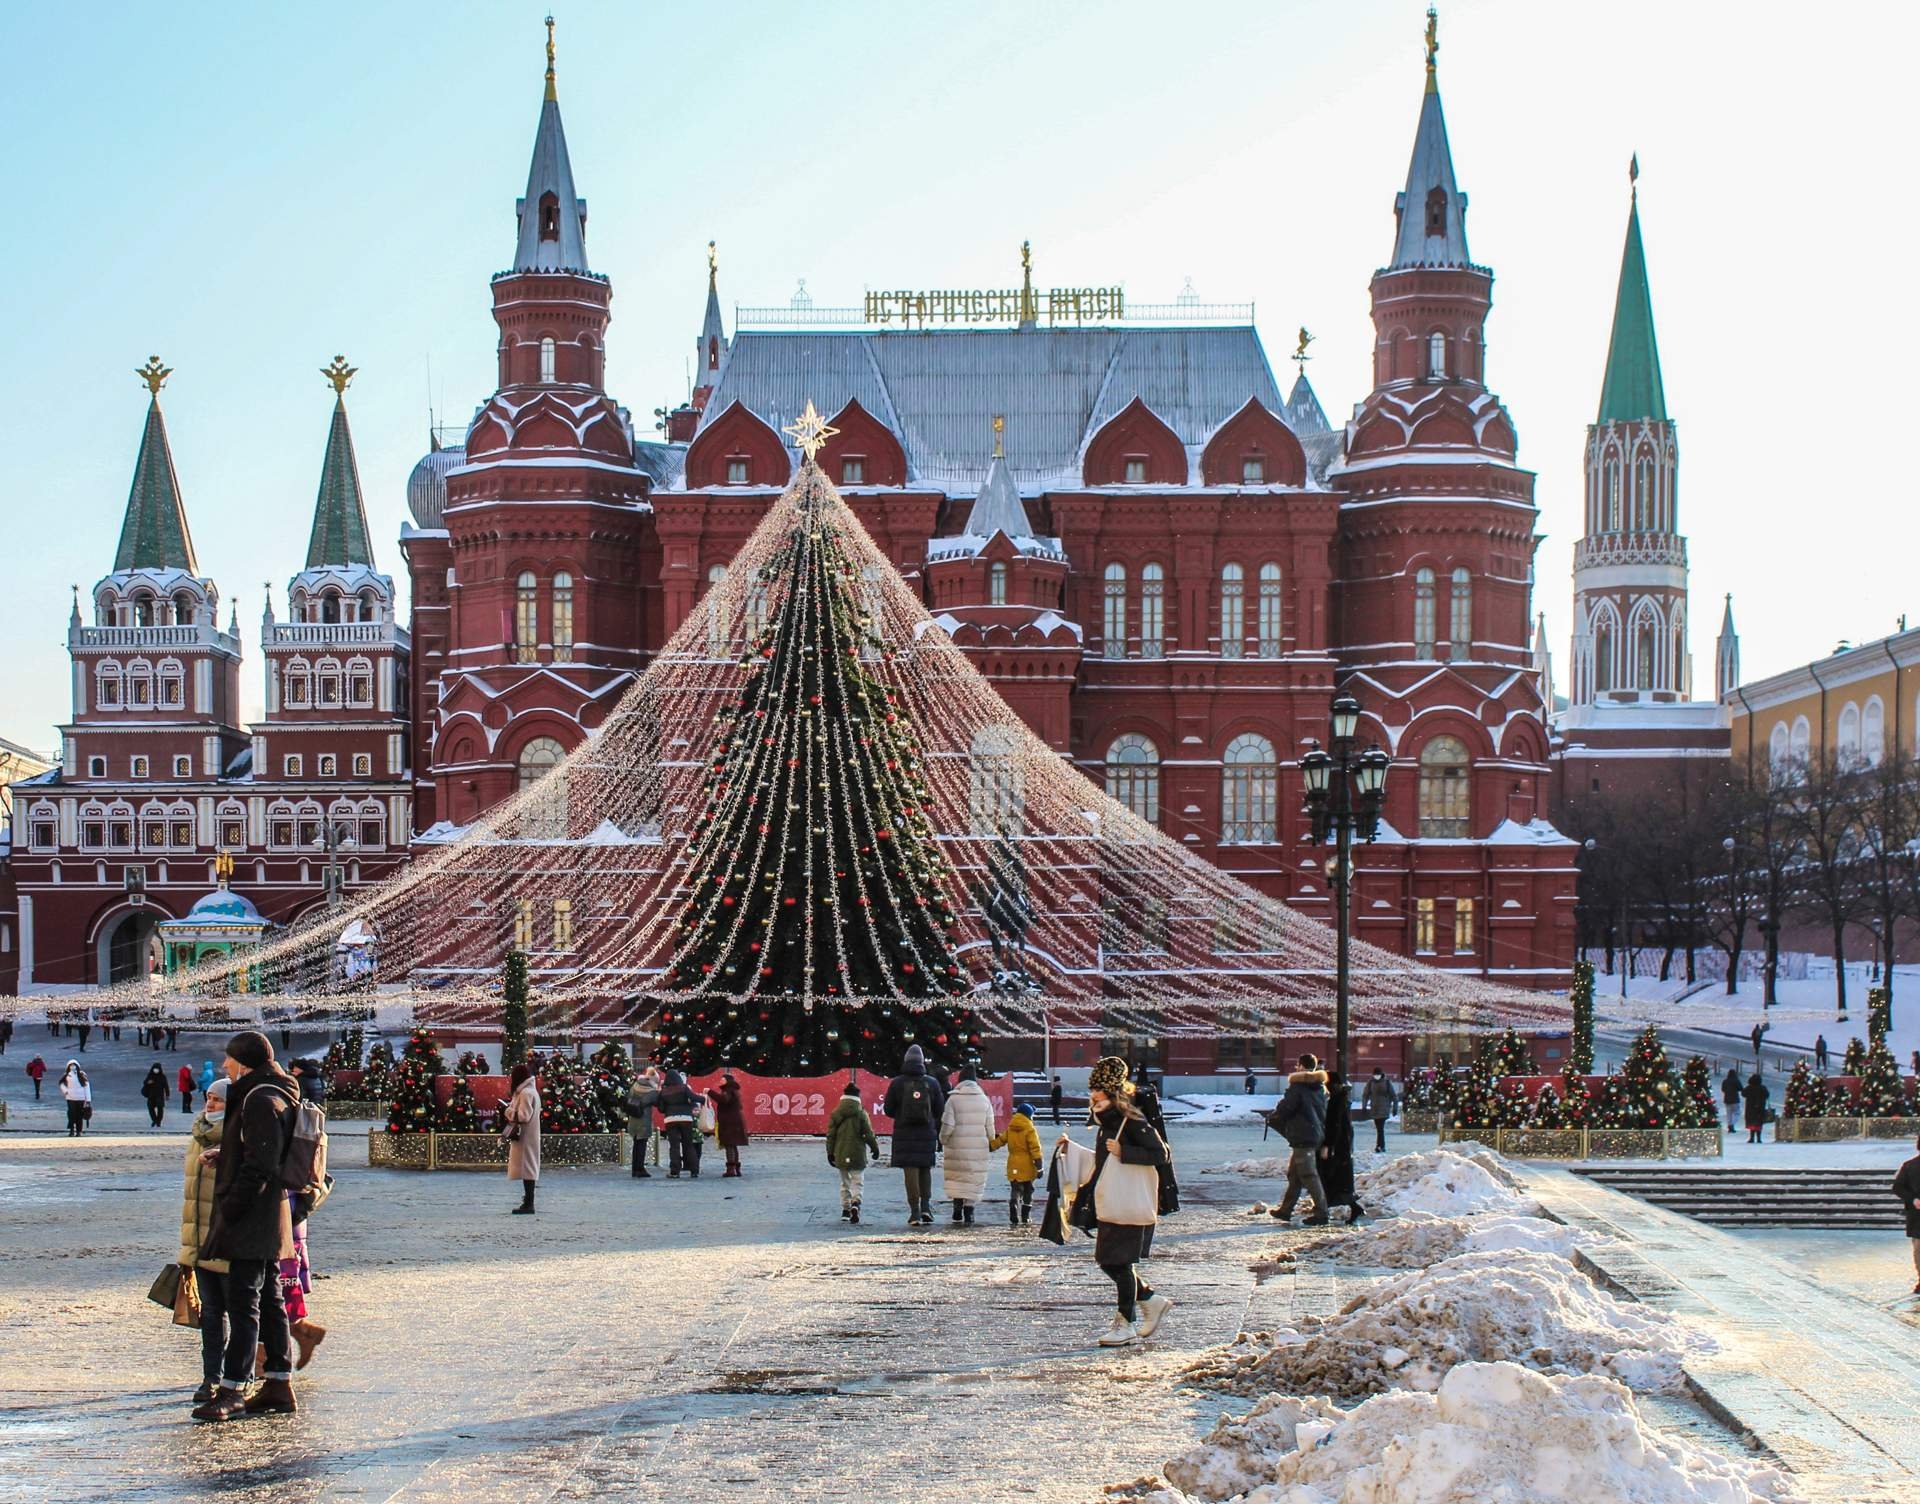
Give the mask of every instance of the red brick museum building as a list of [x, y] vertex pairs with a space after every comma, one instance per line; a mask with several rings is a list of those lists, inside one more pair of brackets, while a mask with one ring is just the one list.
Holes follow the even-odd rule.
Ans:
[[153, 964], [155, 925], [206, 896], [220, 850], [234, 854], [233, 890], [278, 924], [393, 870], [419, 835], [442, 840], [586, 739], [703, 597], [795, 471], [783, 428], [810, 399], [839, 431], [819, 460], [904, 578], [1043, 739], [1176, 840], [1308, 913], [1329, 914], [1324, 852], [1309, 844], [1298, 760], [1326, 731], [1333, 694], [1350, 689], [1365, 707], [1362, 735], [1392, 754], [1381, 839], [1357, 853], [1354, 932], [1376, 945], [1531, 985], [1563, 985], [1573, 946], [1574, 850], [1544, 819], [1549, 746], [1530, 602], [1537, 508], [1485, 350], [1494, 274], [1474, 261], [1431, 64], [1405, 182], [1394, 199], [1388, 258], [1372, 275], [1373, 384], [1344, 424], [1331, 424], [1303, 374], [1284, 395], [1249, 316], [1209, 318], [1063, 290], [933, 296], [874, 311], [802, 308], [726, 332], [711, 270], [692, 397], [647, 438], [604, 382], [614, 289], [593, 266], [551, 69], [506, 268], [490, 280], [499, 380], [456, 445], [434, 448], [409, 478], [400, 547], [412, 587], [409, 624], [397, 621], [391, 580], [376, 570], [344, 400], [336, 395], [307, 561], [287, 584], [287, 619], [262, 621], [266, 718], [238, 724], [242, 634], [197, 566], [161, 411], [157, 370], [117, 556], [69, 626], [74, 701], [56, 770], [14, 787], [21, 990], [104, 983]]

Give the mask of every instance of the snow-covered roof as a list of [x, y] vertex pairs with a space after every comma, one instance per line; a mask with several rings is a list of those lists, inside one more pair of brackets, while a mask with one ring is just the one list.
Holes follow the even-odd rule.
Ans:
[[1529, 846], [1574, 845], [1573, 840], [1560, 832], [1546, 819], [1536, 818], [1523, 825], [1509, 818], [1502, 821], [1485, 839], [1485, 844], [1507, 846], [1525, 845]]
[[1019, 554], [1037, 557], [1065, 558], [1059, 538], [1035, 534], [1005, 456], [995, 454], [990, 464], [987, 477], [971, 508], [965, 530], [962, 534], [930, 540], [928, 551], [929, 560], [979, 555], [996, 536], [1004, 535]]

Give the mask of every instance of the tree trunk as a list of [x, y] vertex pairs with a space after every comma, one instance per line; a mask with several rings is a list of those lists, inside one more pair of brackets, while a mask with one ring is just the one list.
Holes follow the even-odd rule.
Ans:
[[1763, 973], [1763, 1008], [1770, 1008], [1777, 1003], [1777, 978], [1779, 951], [1778, 930], [1777, 925], [1771, 924], [1766, 927], [1766, 946]]
[[1845, 1020], [1847, 1016], [1847, 1005], [1845, 967], [1845, 921], [1836, 918], [1832, 924], [1834, 962], [1835, 966], [1836, 997], [1839, 1020]]
[[1659, 973], [1659, 980], [1663, 982], [1669, 981], [1675, 949], [1670, 941], [1663, 950]]
[[1696, 946], [1690, 942], [1685, 949], [1685, 980], [1690, 986], [1697, 981], [1696, 970]]

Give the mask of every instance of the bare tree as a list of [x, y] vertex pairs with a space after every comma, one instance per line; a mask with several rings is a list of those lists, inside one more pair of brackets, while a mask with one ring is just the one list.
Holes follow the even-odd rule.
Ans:
[[1882, 983], [1891, 999], [1894, 982], [1894, 950], [1898, 921], [1915, 914], [1920, 887], [1914, 880], [1914, 843], [1920, 836], [1920, 789], [1916, 789], [1916, 763], [1901, 758], [1896, 751], [1858, 774], [1861, 853], [1860, 883], [1864, 909], [1878, 941]]
[[1803, 765], [1801, 778], [1793, 789], [1787, 819], [1798, 846], [1800, 859], [1795, 872], [1801, 892], [1800, 908], [1827, 924], [1832, 937], [1838, 1017], [1847, 1019], [1845, 967], [1847, 926], [1859, 917], [1863, 906], [1861, 858], [1863, 854], [1861, 785], [1858, 776], [1829, 752]]
[[1737, 995], [1739, 963], [1749, 928], [1760, 918], [1765, 866], [1755, 848], [1756, 832], [1764, 828], [1763, 809], [1768, 801], [1768, 790], [1743, 781], [1730, 780], [1716, 785], [1712, 793], [1713, 813], [1707, 828], [1719, 834], [1718, 855], [1724, 865], [1714, 879], [1702, 885], [1705, 893], [1703, 927], [1710, 942], [1727, 955], [1726, 994]]

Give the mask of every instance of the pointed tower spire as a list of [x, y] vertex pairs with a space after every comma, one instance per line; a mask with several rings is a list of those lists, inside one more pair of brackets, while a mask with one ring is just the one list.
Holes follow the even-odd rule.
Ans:
[[149, 389], [150, 401], [115, 560], [115, 570], [176, 568], [197, 575], [198, 569], [158, 395], [171, 371], [155, 356], [135, 372]]
[[1648, 278], [1637, 209], [1637, 153], [1630, 164], [1630, 208], [1607, 363], [1597, 422], [1665, 421], [1667, 417]]
[[1397, 232], [1389, 269], [1420, 267], [1466, 267], [1471, 265], [1464, 224], [1467, 197], [1457, 186], [1437, 81], [1437, 13], [1428, 9], [1426, 41], [1426, 83], [1406, 185], [1395, 201]]
[[728, 347], [717, 290], [717, 244], [710, 239], [708, 246], [709, 282], [701, 332], [697, 344], [698, 361], [694, 403], [696, 408], [703, 408], [706, 394], [719, 384], [721, 370]]
[[549, 15], [545, 91], [525, 193], [517, 203], [518, 237], [513, 271], [589, 271], [584, 246], [586, 203], [577, 197], [558, 104], [554, 65], [553, 20]]
[[354, 448], [344, 405], [344, 392], [356, 371], [339, 355], [321, 372], [337, 394], [327, 440], [306, 564], [307, 569], [353, 565], [373, 566], [373, 556]]
[[1739, 643], [1731, 608], [1731, 593], [1725, 597], [1722, 623], [1716, 643], [1716, 699], [1724, 699], [1732, 693], [1740, 682]]

